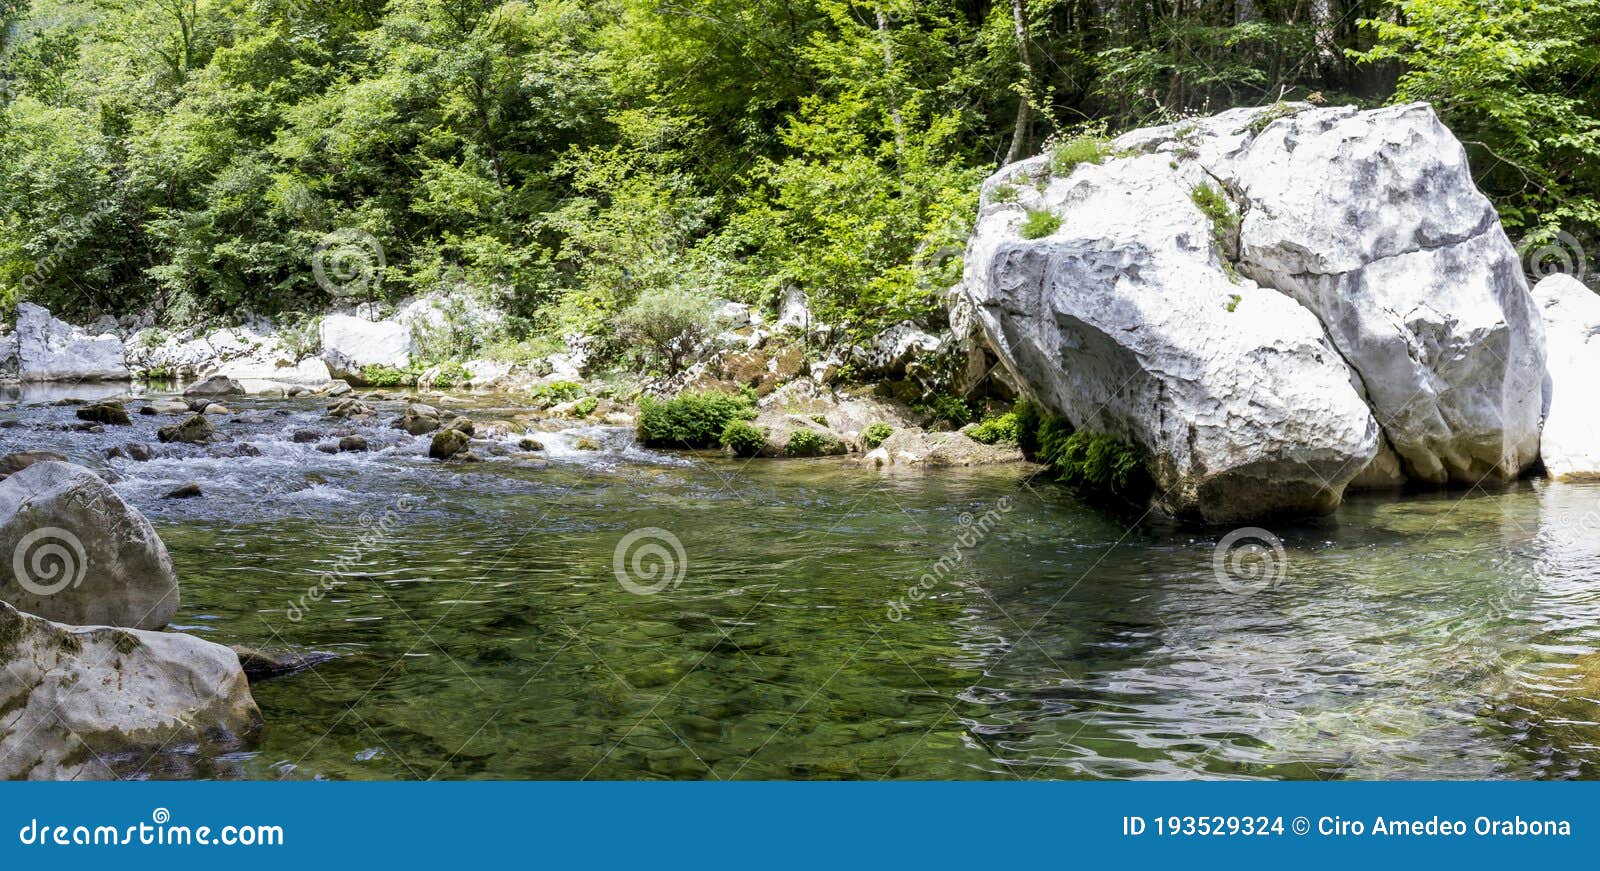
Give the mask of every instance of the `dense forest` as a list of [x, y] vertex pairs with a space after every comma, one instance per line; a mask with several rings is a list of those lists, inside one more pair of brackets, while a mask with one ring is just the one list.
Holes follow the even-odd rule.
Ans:
[[519, 338], [599, 326], [631, 305], [664, 310], [716, 296], [769, 304], [787, 285], [805, 288], [823, 314], [859, 328], [933, 312], [958, 273], [981, 179], [1000, 165], [1068, 140], [1240, 105], [1431, 100], [1469, 149], [1480, 184], [1495, 199], [1513, 239], [1589, 246], [1600, 224], [1600, 4], [1580, 0], [508, 0], [0, 0], [0, 302], [31, 299], [74, 315], [155, 311], [169, 324], [222, 316], [321, 311], [336, 302], [314, 276], [312, 257], [332, 239], [366, 239], [383, 265], [360, 291], [378, 301], [433, 290], [475, 294], [508, 310]]

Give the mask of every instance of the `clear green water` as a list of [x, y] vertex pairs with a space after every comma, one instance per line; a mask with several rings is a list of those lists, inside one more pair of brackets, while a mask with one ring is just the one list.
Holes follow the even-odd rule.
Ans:
[[[337, 660], [254, 688], [269, 726], [263, 747], [213, 762], [216, 776], [361, 779], [570, 778], [1574, 778], [1600, 772], [1600, 662], [1585, 659], [1600, 646], [1600, 487], [1528, 483], [1503, 491], [1357, 500], [1320, 525], [1279, 528], [1287, 567], [1276, 587], [1240, 595], [1220, 587], [1212, 563], [1219, 535], [1127, 526], [1049, 486], [1030, 486], [1012, 472], [954, 472], [886, 477], [835, 460], [747, 462], [641, 454], [613, 431], [599, 454], [567, 450], [574, 433], [552, 435], [550, 463], [504, 458], [462, 468], [433, 465], [398, 431], [369, 427], [376, 454], [329, 456], [286, 440], [292, 429], [319, 422], [313, 406], [292, 406], [294, 414], [223, 428], [263, 449], [261, 457], [114, 461], [119, 490], [157, 523], [183, 578], [179, 627], [222, 642], [336, 652]], [[639, 596], [620, 585], [612, 562], [619, 540], [646, 526], [670, 530], [682, 543], [686, 569], [677, 587]], [[0, 431], [0, 448], [60, 446], [86, 459], [109, 443], [148, 437], [156, 421], [102, 436], [44, 430], [59, 410], [16, 409], [24, 425]], [[948, 571], [894, 621], [888, 607], [956, 546]], [[190, 478], [206, 487], [205, 499], [169, 502], [159, 494]], [[961, 533], [1000, 506], [986, 533], [960, 548]], [[301, 598], [327, 572], [333, 585], [320, 602]]]

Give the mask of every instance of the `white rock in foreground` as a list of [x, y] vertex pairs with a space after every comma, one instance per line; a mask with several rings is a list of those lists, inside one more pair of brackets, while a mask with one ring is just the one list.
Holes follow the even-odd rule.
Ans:
[[390, 320], [372, 321], [350, 315], [334, 314], [323, 318], [320, 327], [322, 358], [336, 377], [346, 377], [359, 374], [363, 367], [373, 365], [400, 369], [409, 365], [414, 348], [411, 328], [404, 323]]
[[1596, 403], [1596, 378], [1600, 373], [1600, 296], [1571, 276], [1556, 274], [1541, 280], [1531, 291], [1542, 315], [1548, 343], [1547, 376], [1544, 393], [1544, 421], [1540, 444], [1543, 462], [1550, 477], [1560, 480], [1600, 479], [1600, 403]]
[[36, 462], [0, 483], [0, 599], [25, 611], [64, 623], [121, 626], [151, 630], [167, 625], [179, 605], [178, 582], [166, 547], [146, 519], [92, 471], [64, 462]]
[[[1048, 156], [1007, 167], [986, 183], [977, 230], [968, 250], [966, 291], [997, 357], [1037, 401], [1082, 429], [1116, 436], [1143, 448], [1159, 491], [1157, 506], [1175, 517], [1216, 524], [1264, 514], [1328, 512], [1340, 502], [1344, 488], [1378, 454], [1378, 430], [1347, 369], [1313, 315], [1289, 297], [1227, 274], [1212, 241], [1212, 225], [1190, 198], [1196, 179], [1171, 171], [1165, 154], [1079, 167], [1069, 178], [1050, 178]], [[1020, 229], [1030, 212], [1058, 215], [1062, 226], [1043, 238], [1024, 239]], [[1049, 178], [1041, 192], [1034, 179]]]
[[0, 601], [0, 739], [0, 779], [107, 779], [145, 774], [166, 755], [191, 756], [195, 750], [224, 751], [254, 742], [263, 727], [261, 718], [236, 652], [189, 635], [94, 626], [67, 626], [23, 613]]
[[113, 334], [92, 335], [79, 328], [53, 317], [46, 308], [22, 301], [18, 304], [16, 337], [18, 377], [24, 381], [111, 381], [130, 380], [131, 374], [126, 364], [123, 341]]

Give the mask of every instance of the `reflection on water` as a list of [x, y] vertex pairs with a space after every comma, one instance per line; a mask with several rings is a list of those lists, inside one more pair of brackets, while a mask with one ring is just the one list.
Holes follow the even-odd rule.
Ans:
[[[250, 777], [409, 778], [1555, 778], [1595, 776], [1600, 755], [1600, 487], [1532, 482], [1501, 491], [1357, 499], [1320, 524], [1275, 528], [1289, 565], [1279, 585], [1250, 595], [1220, 588], [1211, 561], [1220, 534], [1135, 529], [1006, 471], [881, 478], [837, 461], [752, 462], [659, 456], [632, 447], [623, 431], [588, 429], [601, 451], [576, 450], [577, 432], [537, 434], [552, 448], [542, 460], [512, 451], [479, 465], [443, 467], [424, 459], [424, 443], [382, 426], [361, 427], [374, 452], [331, 456], [288, 439], [296, 429], [322, 425], [316, 404], [238, 404], [247, 416], [222, 426], [261, 455], [218, 459], [196, 449], [149, 463], [113, 462], [120, 489], [159, 525], [183, 577], [182, 628], [223, 642], [336, 651], [339, 660], [255, 689], [270, 726], [263, 748], [229, 763]], [[0, 450], [51, 446], [87, 460], [115, 442], [152, 439], [155, 418], [106, 434], [56, 432], [71, 409], [27, 408], [1, 413], [23, 424], [0, 431]], [[614, 548], [632, 530], [667, 529], [682, 545], [687, 565], [680, 582], [648, 597], [629, 593], [615, 577]], [[964, 547], [962, 533], [1006, 499], [1000, 522]], [[159, 495], [184, 480], [199, 480], [206, 498], [172, 502]], [[927, 575], [933, 582], [893, 620], [889, 606]]]

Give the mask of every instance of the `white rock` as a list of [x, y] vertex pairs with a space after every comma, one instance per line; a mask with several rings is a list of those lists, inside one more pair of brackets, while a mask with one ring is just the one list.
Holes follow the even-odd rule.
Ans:
[[1548, 342], [1547, 375], [1544, 393], [1544, 420], [1540, 445], [1543, 462], [1550, 477], [1560, 480], [1600, 479], [1600, 402], [1596, 402], [1596, 378], [1600, 373], [1600, 297], [1572, 276], [1556, 274], [1542, 280], [1532, 289], [1533, 297], [1540, 308]]
[[[1339, 504], [1345, 486], [1377, 456], [1379, 432], [1346, 367], [1310, 311], [1284, 295], [1228, 275], [1211, 239], [1211, 224], [1191, 200], [1191, 181], [1170, 169], [1170, 157], [1156, 154], [1078, 167], [1069, 178], [1053, 178], [1041, 192], [1033, 182], [1049, 175], [1048, 155], [1010, 166], [986, 182], [978, 226], [967, 251], [965, 287], [990, 345], [1017, 382], [1048, 410], [1066, 417], [1077, 427], [1130, 441], [1147, 453], [1160, 509], [1177, 517], [1216, 524], [1278, 513], [1325, 513]], [[1030, 210], [1048, 210], [1063, 221], [1056, 231], [1040, 239], [1023, 239], [1019, 228]]]
[[775, 327], [778, 332], [788, 331], [809, 332], [812, 327], [812, 317], [808, 298], [805, 292], [797, 287], [790, 286], [785, 289], [779, 308], [778, 318]]
[[123, 341], [112, 334], [93, 335], [53, 317], [47, 309], [24, 301], [17, 305], [17, 329], [18, 377], [24, 381], [109, 381], [128, 380], [131, 375], [126, 363]]
[[[1054, 178], [1043, 156], [1008, 167], [986, 182], [979, 226], [969, 251], [964, 292], [978, 307], [978, 321], [1012, 380], [1077, 425], [1133, 440], [1147, 451], [1170, 510], [1217, 522], [1284, 511], [1327, 510], [1356, 473], [1358, 486], [1392, 486], [1404, 476], [1433, 483], [1512, 479], [1536, 458], [1545, 339], [1517, 259], [1492, 207], [1473, 184], [1462, 147], [1424, 104], [1362, 112], [1353, 108], [1243, 109], [1131, 133], [1115, 141], [1107, 164], [1078, 166], [1068, 179]], [[1242, 219], [1240, 231], [1212, 241], [1215, 228], [1190, 199], [1201, 183], [1224, 193]], [[1064, 225], [1045, 239], [1021, 240], [1016, 228], [1029, 210], [1052, 212]], [[1372, 438], [1351, 397], [1369, 408], [1382, 437]], [[1228, 282], [1221, 257], [1232, 259], [1243, 278]], [[1341, 367], [1349, 389], [1334, 382]]]
[[414, 348], [411, 328], [397, 321], [370, 321], [348, 315], [335, 314], [323, 318], [320, 327], [322, 357], [335, 377], [343, 377], [359, 373], [363, 367], [370, 365], [403, 368], [409, 365]]
[[38, 462], [0, 482], [0, 555], [0, 598], [22, 609], [60, 622], [156, 629], [169, 623], [179, 604], [178, 582], [167, 549], [147, 520], [92, 471], [66, 462]]
[[866, 373], [887, 378], [899, 378], [904, 376], [908, 365], [920, 358], [940, 352], [944, 345], [943, 339], [927, 332], [912, 321], [903, 321], [882, 332], [865, 348], [855, 349], [853, 357]]
[[752, 324], [752, 309], [750, 305], [743, 303], [728, 301], [722, 301], [715, 311], [716, 320], [727, 330], [735, 330]]
[[503, 361], [484, 359], [474, 359], [463, 364], [469, 376], [469, 381], [474, 389], [488, 389], [494, 387], [508, 377], [511, 373], [513, 368], [512, 364]]
[[1476, 188], [1463, 148], [1425, 103], [1362, 112], [1350, 107], [1306, 110], [1273, 123], [1237, 157], [1213, 169], [1239, 190], [1247, 203], [1240, 233], [1240, 272], [1294, 296], [1318, 315], [1336, 346], [1361, 378], [1372, 410], [1413, 479], [1434, 483], [1513, 479], [1537, 458], [1544, 337], [1518, 258], [1491, 203]]
[[193, 759], [194, 749], [213, 754], [251, 745], [262, 731], [262, 717], [252, 697], [238, 655], [229, 648], [183, 634], [92, 626], [68, 626], [21, 612], [0, 601], [0, 711], [0, 779], [68, 780], [116, 778], [150, 774]]
[[333, 376], [326, 362], [318, 357], [309, 357], [295, 362], [287, 355], [267, 358], [247, 358], [226, 362], [206, 370], [208, 374], [225, 376], [241, 381], [270, 381], [281, 384], [320, 385], [328, 382]]

